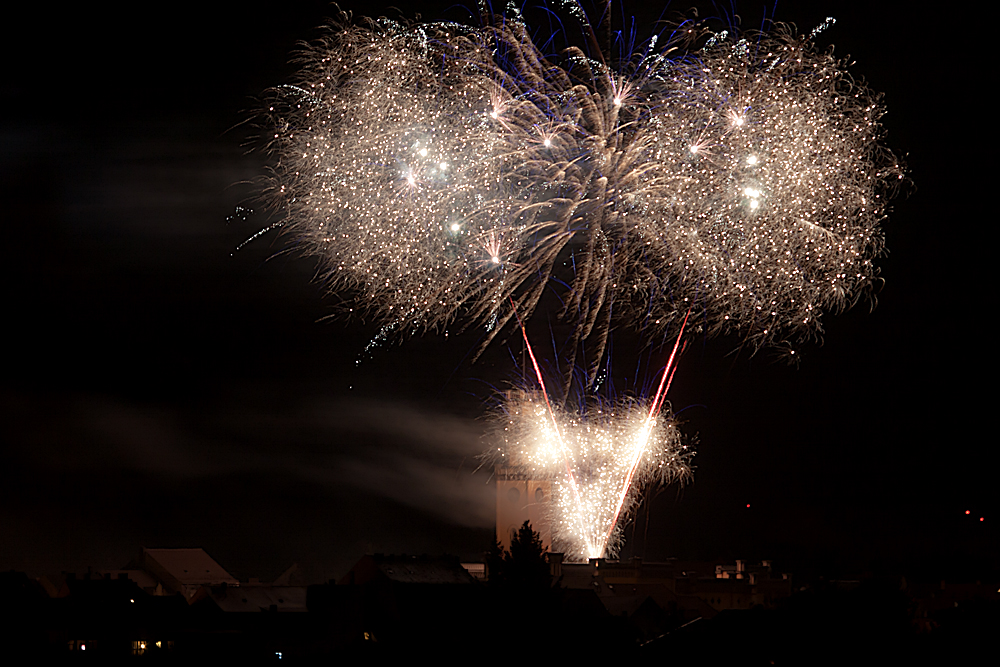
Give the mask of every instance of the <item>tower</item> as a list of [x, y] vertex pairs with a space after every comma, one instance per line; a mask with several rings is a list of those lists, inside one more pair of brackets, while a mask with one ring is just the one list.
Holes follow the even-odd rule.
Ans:
[[512, 532], [517, 531], [526, 520], [540, 536], [544, 547], [550, 550], [552, 546], [551, 507], [552, 497], [552, 482], [548, 480], [539, 480], [527, 479], [510, 469], [498, 467], [496, 471], [497, 504], [496, 523], [497, 538], [503, 549], [509, 549]]

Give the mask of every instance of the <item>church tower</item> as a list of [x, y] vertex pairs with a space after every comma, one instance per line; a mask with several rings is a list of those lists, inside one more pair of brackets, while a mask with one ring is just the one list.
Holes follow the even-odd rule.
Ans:
[[510, 469], [497, 467], [496, 472], [497, 503], [496, 522], [497, 537], [503, 549], [509, 549], [512, 535], [527, 521], [540, 536], [544, 547], [551, 551], [552, 543], [551, 510], [552, 494], [552, 482], [548, 480], [535, 480], [527, 479]]

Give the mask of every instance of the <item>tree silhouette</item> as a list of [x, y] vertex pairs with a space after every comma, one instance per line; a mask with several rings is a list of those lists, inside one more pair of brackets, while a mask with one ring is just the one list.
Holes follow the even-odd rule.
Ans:
[[526, 521], [517, 531], [512, 531], [510, 547], [509, 551], [503, 549], [497, 539], [486, 556], [490, 582], [508, 587], [537, 589], [551, 587], [551, 577], [546, 556], [547, 550], [543, 545], [540, 534], [531, 528], [530, 522]]

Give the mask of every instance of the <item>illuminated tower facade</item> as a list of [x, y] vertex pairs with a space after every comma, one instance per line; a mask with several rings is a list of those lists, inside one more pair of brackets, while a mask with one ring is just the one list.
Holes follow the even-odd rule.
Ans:
[[532, 480], [518, 475], [513, 470], [498, 467], [496, 471], [497, 504], [496, 521], [497, 538], [503, 549], [509, 549], [512, 535], [527, 521], [540, 536], [544, 547], [551, 551], [552, 541], [551, 517], [552, 485], [551, 480]]

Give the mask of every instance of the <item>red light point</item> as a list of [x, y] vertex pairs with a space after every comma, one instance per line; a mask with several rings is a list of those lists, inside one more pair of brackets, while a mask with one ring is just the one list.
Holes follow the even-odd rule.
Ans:
[[971, 514], [971, 511], [970, 510], [966, 510], [965, 513], [967, 515]]
[[746, 506], [746, 508], [750, 508], [750, 504], [748, 503]]
[[984, 521], [984, 517], [980, 517], [979, 521], [982, 522]]

